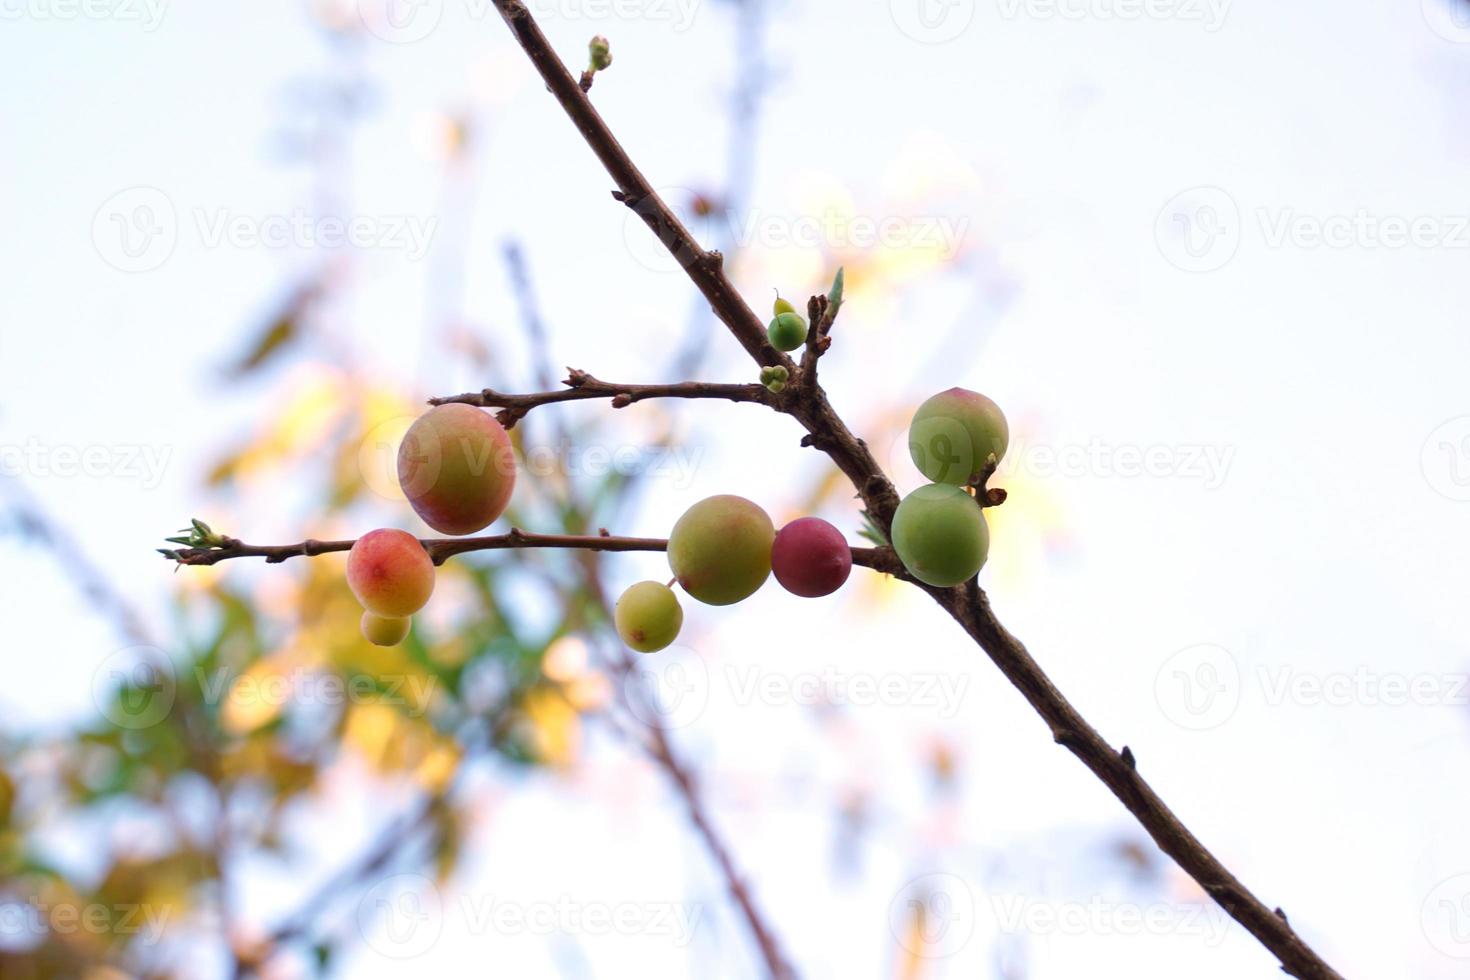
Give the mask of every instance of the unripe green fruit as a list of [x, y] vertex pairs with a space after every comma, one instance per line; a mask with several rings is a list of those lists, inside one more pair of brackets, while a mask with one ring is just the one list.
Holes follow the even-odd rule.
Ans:
[[972, 496], [958, 487], [942, 484], [932, 484], [918, 489], [904, 498], [895, 512], [892, 525], [892, 545], [909, 573], [922, 582], [937, 587], [951, 587], [972, 579], [986, 562], [989, 545], [989, 532], [980, 506]]
[[624, 643], [635, 651], [646, 653], [656, 652], [670, 645], [678, 637], [683, 621], [683, 613], [674, 592], [663, 584], [652, 581], [643, 581], [630, 586], [617, 601], [614, 611], [614, 619], [617, 630]]
[[669, 536], [668, 555], [670, 566], [679, 583], [690, 596], [709, 605], [729, 605], [749, 597], [764, 583], [771, 571], [771, 555], [775, 531], [769, 516], [753, 502], [734, 495], [719, 495], [697, 502], [676, 522]]
[[999, 461], [1007, 451], [1009, 438], [1008, 423], [999, 406], [985, 395], [962, 388], [952, 388], [933, 396], [923, 403], [914, 415], [909, 432], [909, 450], [916, 467], [931, 481], [961, 486], [966, 485], [982, 473], [991, 454]]
[[768, 337], [773, 346], [782, 351], [789, 352], [798, 348], [806, 342], [808, 330], [807, 321], [795, 312], [782, 312], [777, 314], [768, 327]]
[[398, 645], [406, 638], [409, 632], [411, 621], [408, 617], [386, 617], [377, 615], [371, 612], [364, 612], [360, 621], [361, 632], [368, 641], [376, 646], [391, 647]]
[[392, 529], [379, 529], [370, 532], [355, 542], [348, 555], [347, 570], [348, 584], [361, 605], [370, 612], [385, 617], [407, 617], [421, 609], [428, 601], [434, 589], [435, 569], [432, 560], [420, 542], [406, 531]]
[[773, 311], [773, 315], [778, 316], [784, 313], [797, 313], [795, 306], [788, 301], [778, 295], [774, 303]]
[[453, 403], [434, 407], [413, 423], [400, 446], [397, 463], [400, 485], [413, 508], [429, 526], [442, 533], [454, 535], [474, 534], [500, 517], [510, 500], [516, 477], [514, 453], [508, 433], [493, 416], [474, 406]]
[[762, 368], [760, 374], [760, 383], [773, 393], [779, 394], [785, 387], [789, 379], [789, 372], [784, 366], [776, 365]]

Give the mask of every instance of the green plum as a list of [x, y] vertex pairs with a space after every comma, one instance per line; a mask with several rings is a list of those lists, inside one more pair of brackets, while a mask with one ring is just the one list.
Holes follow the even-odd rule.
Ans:
[[387, 647], [396, 646], [406, 638], [409, 632], [411, 621], [409, 617], [384, 617], [371, 612], [364, 612], [360, 621], [362, 635], [373, 645]]
[[768, 336], [771, 344], [781, 351], [788, 352], [795, 350], [807, 342], [808, 322], [796, 312], [781, 312], [776, 315], [768, 326]]
[[717, 495], [696, 503], [676, 522], [669, 536], [668, 551], [669, 564], [677, 580], [688, 594], [703, 603], [720, 606], [739, 602], [756, 592], [769, 576], [775, 531], [770, 518], [759, 506], [744, 498], [731, 495]]
[[638, 652], [652, 653], [668, 647], [678, 637], [683, 621], [683, 614], [675, 593], [664, 584], [652, 581], [643, 581], [630, 586], [617, 601], [614, 611], [614, 618], [617, 631], [626, 645]]
[[932, 484], [918, 489], [904, 498], [895, 512], [892, 525], [892, 544], [907, 570], [917, 579], [932, 586], [948, 588], [967, 581], [977, 574], [988, 558], [989, 532], [981, 507], [971, 495], [961, 488], [945, 484]]
[[404, 530], [379, 529], [369, 532], [354, 543], [348, 555], [347, 576], [349, 586], [361, 605], [370, 612], [383, 617], [398, 618], [411, 616], [427, 603], [434, 589], [435, 569], [432, 560], [418, 539]]
[[964, 486], [981, 474], [990, 455], [994, 454], [998, 461], [1004, 457], [1009, 441], [1008, 422], [998, 405], [985, 395], [962, 388], [951, 388], [927, 399], [914, 414], [909, 433], [909, 450], [916, 467], [932, 482]]
[[515, 458], [509, 435], [493, 416], [471, 405], [454, 403], [437, 406], [416, 420], [406, 433], [399, 450], [397, 464], [400, 485], [411, 506], [428, 525], [443, 534], [460, 535], [476, 533], [498, 518], [509, 503], [516, 479]]

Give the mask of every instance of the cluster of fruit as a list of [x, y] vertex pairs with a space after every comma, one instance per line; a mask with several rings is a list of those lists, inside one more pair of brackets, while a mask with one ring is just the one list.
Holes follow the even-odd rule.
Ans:
[[[852, 551], [840, 531], [825, 520], [805, 516], [776, 531], [767, 513], [752, 501], [734, 495], [717, 495], [694, 504], [676, 522], [668, 539], [668, 560], [676, 582], [694, 599], [718, 607], [740, 602], [755, 593], [773, 572], [779, 584], [797, 596], [812, 598], [829, 595], [845, 584], [852, 567]], [[618, 634], [631, 649], [647, 653], [664, 649], [678, 637], [684, 613], [670, 585], [646, 580], [629, 587], [617, 601], [614, 618]]]
[[[801, 597], [822, 597], [837, 591], [850, 575], [853, 554], [840, 530], [814, 516], [797, 519], [777, 532], [767, 512], [746, 498], [721, 494], [696, 503], [678, 519], [668, 537], [667, 556], [674, 578], [668, 585], [648, 580], [629, 587], [615, 604], [614, 619], [620, 637], [634, 650], [651, 653], [671, 645], [682, 627], [683, 612], [671, 586], [676, 582], [694, 599], [717, 607], [737, 603], [754, 594], [772, 573], [784, 588]], [[948, 588], [973, 578], [986, 561], [990, 539], [982, 510], [970, 490], [1006, 452], [1008, 425], [998, 406], [984, 395], [957, 388], [930, 397], [913, 416], [908, 444], [916, 466], [933, 482], [907, 495], [895, 512], [890, 540], [909, 574], [930, 585]], [[471, 405], [447, 404], [433, 408], [411, 425], [399, 449], [397, 467], [400, 484], [413, 509], [434, 530], [455, 536], [478, 532], [500, 517], [508, 504], [517, 478], [510, 436], [493, 416]], [[370, 642], [391, 647], [407, 637], [412, 616], [427, 603], [435, 586], [435, 565], [421, 543], [405, 530], [377, 529], [359, 539], [348, 554], [347, 583], [365, 610], [360, 628]], [[778, 301], [777, 319], [796, 317], [803, 337], [807, 326], [784, 301]]]
[[[473, 534], [489, 525], [504, 512], [514, 488], [516, 473], [513, 448], [507, 432], [494, 417], [472, 405], [449, 404], [435, 407], [415, 421], [401, 442], [396, 465], [400, 486], [414, 510], [433, 529], [451, 535]], [[373, 644], [392, 647], [407, 637], [411, 617], [429, 601], [435, 582], [435, 565], [420, 542], [406, 531], [380, 528], [361, 537], [349, 551], [347, 573], [349, 586], [365, 610], [361, 623], [362, 634]]]
[[[892, 525], [892, 546], [913, 577], [933, 586], [951, 587], [975, 577], [988, 557], [989, 533], [980, 504], [969, 491], [1006, 452], [1009, 436], [1006, 418], [991, 398], [957, 387], [933, 396], [918, 409], [911, 423], [908, 447], [918, 469], [933, 482], [912, 492], [898, 505]], [[803, 598], [830, 595], [848, 579], [853, 553], [839, 530], [826, 521], [811, 517], [799, 518], [776, 532], [768, 515], [756, 504], [739, 496], [721, 495], [698, 502], [679, 519], [669, 536], [668, 559], [676, 581], [693, 598], [714, 606], [734, 604], [752, 595], [773, 572], [781, 586]], [[682, 628], [683, 612], [670, 585], [645, 580], [628, 588], [618, 600], [614, 618], [620, 637], [633, 650], [653, 653], [673, 643]]]
[[898, 506], [892, 522], [892, 545], [909, 573], [927, 585], [948, 588], [975, 577], [988, 557], [989, 531], [980, 505], [970, 492], [1005, 455], [1009, 439], [1008, 421], [994, 401], [982, 394], [954, 387], [927, 399], [914, 414], [909, 433], [909, 452], [917, 468], [932, 482], [910, 493]]

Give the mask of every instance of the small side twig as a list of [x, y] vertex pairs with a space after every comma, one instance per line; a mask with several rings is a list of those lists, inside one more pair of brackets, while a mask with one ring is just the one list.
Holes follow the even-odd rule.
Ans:
[[430, 405], [458, 403], [498, 409], [497, 418], [506, 428], [511, 428], [532, 409], [547, 404], [581, 400], [610, 399], [613, 408], [622, 408], [643, 400], [664, 398], [705, 399], [755, 403], [774, 407], [776, 401], [772, 393], [759, 384], [726, 384], [706, 382], [685, 382], [670, 384], [631, 384], [604, 382], [583, 371], [570, 368], [565, 389], [525, 394], [512, 394], [485, 387], [481, 391], [431, 399]]

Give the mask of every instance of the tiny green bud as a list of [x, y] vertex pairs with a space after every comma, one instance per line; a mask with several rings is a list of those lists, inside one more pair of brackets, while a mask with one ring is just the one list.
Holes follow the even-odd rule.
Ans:
[[789, 371], [783, 366], [777, 365], [762, 368], [760, 375], [760, 383], [773, 393], [781, 393], [789, 379]]
[[782, 351], [788, 352], [797, 349], [806, 342], [808, 330], [807, 321], [798, 314], [791, 312], [779, 312], [771, 322], [768, 328], [768, 337], [773, 346]]
[[610, 43], [606, 37], [599, 35], [593, 37], [589, 43], [590, 67], [591, 71], [599, 71], [607, 69], [611, 64], [613, 59], [610, 50]]

